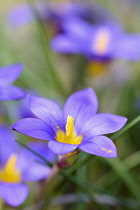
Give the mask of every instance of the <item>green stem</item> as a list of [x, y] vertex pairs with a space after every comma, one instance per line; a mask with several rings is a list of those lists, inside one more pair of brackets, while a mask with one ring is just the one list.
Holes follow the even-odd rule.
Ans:
[[79, 183], [79, 180], [74, 177], [70, 176], [66, 171], [62, 170], [61, 169], [60, 174], [61, 174], [68, 180], [82, 191], [85, 192], [85, 191], [88, 192], [90, 199], [92, 202], [95, 202], [95, 200], [92, 193], [89, 189], [90, 188], [86, 188], [88, 187], [84, 185], [81, 181]]
[[[114, 172], [112, 171], [110, 171], [107, 173], [98, 180], [96, 182], [97, 185], [101, 185], [102, 187], [102, 185], [106, 188], [107, 188], [114, 184], [114, 182], [118, 180], [119, 178], [120, 180], [120, 176], [114, 175]], [[124, 162], [122, 162], [128, 170], [132, 170], [132, 169], [140, 164], [140, 151], [139, 151], [135, 153], [130, 156], [129, 156], [122, 161]]]
[[129, 123], [123, 128], [119, 131], [111, 136], [111, 139], [114, 140], [119, 137], [123, 134], [128, 130], [133, 127], [133, 126], [139, 122], [140, 122], [140, 115], [137, 117]]
[[81, 56], [77, 55], [75, 55], [75, 60], [76, 60], [74, 64], [76, 65], [72, 66], [74, 70], [73, 74], [74, 76], [73, 80], [72, 91], [71, 91], [72, 93], [76, 91], [78, 89], [80, 89], [86, 86], [85, 81], [86, 74], [87, 62], [85, 58]]
[[135, 197], [138, 201], [140, 200], [139, 187], [137, 182], [131, 174], [130, 174], [128, 169], [123, 162], [118, 159], [120, 158], [110, 159], [109, 158], [107, 159], [107, 158], [105, 159], [106, 161], [119, 176], [124, 182], [131, 191]]
[[51, 50], [49, 48], [49, 41], [47, 33], [46, 28], [45, 28], [43, 23], [41, 19], [40, 21], [40, 16], [39, 16], [37, 11], [34, 5], [32, 6], [33, 3], [31, 3], [31, 8], [33, 12], [34, 13], [37, 20], [37, 25], [40, 37], [40, 40], [44, 54], [46, 59], [45, 59], [47, 66], [48, 73], [48, 77], [50, 77], [50, 79], [56, 88], [57, 91], [60, 91], [58, 92], [66, 96], [67, 96], [66, 89], [62, 84], [63, 84], [59, 77], [58, 76], [58, 75], [54, 67], [53, 63], [55, 62], [51, 55]]
[[77, 163], [73, 165], [69, 168], [67, 170], [70, 174], [74, 173], [77, 169], [77, 168], [81, 168], [80, 167], [85, 165], [85, 163], [86, 163], [91, 159], [93, 158], [93, 155], [86, 154], [83, 158], [83, 152], [82, 152], [79, 157], [79, 159], [81, 160], [77, 161]]
[[[44, 179], [41, 185], [41, 187], [38, 195], [37, 202], [36, 207], [37, 205], [37, 209], [44, 209], [44, 204], [46, 205], [46, 202], [44, 203], [44, 193], [47, 197], [47, 202], [49, 205], [49, 200], [50, 192], [51, 191], [47, 192], [48, 186], [52, 185], [51, 186], [53, 190], [53, 184], [52, 182], [55, 177], [59, 172], [59, 170], [62, 170], [56, 166], [58, 165], [54, 165], [52, 168], [50, 175], [46, 177], [45, 181]], [[40, 204], [40, 200], [41, 202], [43, 204]], [[50, 186], [49, 189], [50, 191]]]
[[[92, 183], [89, 182], [82, 179], [77, 179], [77, 178], [73, 176], [69, 176], [69, 175], [66, 171], [62, 170], [61, 172], [60, 170], [60, 174], [61, 174], [71, 183], [77, 187], [81, 190], [81, 192], [87, 193], [89, 198], [90, 198], [91, 201], [96, 202], [97, 202], [96, 198], [96, 194], [94, 193], [100, 193], [100, 195], [110, 196], [114, 197], [119, 205], [121, 204], [123, 208], [124, 206], [128, 207], [133, 206], [133, 203], [131, 203], [131, 200], [124, 198], [121, 197], [117, 195], [112, 195], [111, 191], [110, 194], [108, 191], [98, 187]], [[140, 205], [139, 202], [136, 202], [136, 206], [139, 206]], [[137, 197], [139, 197], [138, 194]]]
[[2, 199], [0, 199], [0, 210], [3, 210], [4, 208], [4, 203]]
[[33, 150], [24, 143], [19, 140], [16, 140], [16, 142], [29, 151], [33, 154], [35, 155], [44, 161], [46, 165], [50, 166], [51, 167], [54, 165], [51, 163], [45, 158], [41, 155], [35, 151]]
[[[76, 175], [77, 177], [82, 179], [85, 180], [86, 180], [87, 176], [86, 178], [87, 167], [86, 163], [83, 167], [77, 168]], [[75, 209], [76, 210], [86, 210], [87, 206], [85, 202], [81, 200], [78, 201], [80, 202], [77, 202]], [[77, 194], [80, 194], [79, 188], [77, 189], [76, 190]], [[84, 153], [82, 158], [83, 160], [86, 155], [86, 153]]]

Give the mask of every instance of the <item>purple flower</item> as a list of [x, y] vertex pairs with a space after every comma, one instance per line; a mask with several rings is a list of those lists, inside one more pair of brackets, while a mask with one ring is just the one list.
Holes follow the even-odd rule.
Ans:
[[[7, 126], [1, 124], [0, 129], [0, 197], [7, 203], [12, 206], [17, 206], [24, 202], [29, 192], [28, 186], [23, 182], [28, 181], [35, 181], [40, 180], [46, 177], [50, 174], [51, 168], [45, 165], [44, 164], [39, 158], [27, 150], [18, 146], [14, 140], [14, 138], [13, 133], [9, 130]], [[33, 143], [29, 143], [29, 145], [33, 150], [37, 152], [51, 162], [55, 160], [56, 156], [56, 155], [49, 150], [47, 146], [47, 144], [40, 142], [31, 142]]]
[[98, 107], [98, 101], [95, 92], [90, 88], [76, 92], [67, 99], [62, 112], [58, 105], [52, 101], [44, 98], [38, 97], [30, 96], [30, 101], [29, 103], [30, 109], [39, 119], [32, 118], [28, 118], [22, 119], [18, 121], [12, 125], [12, 129], [26, 135], [36, 138], [45, 140], [49, 140], [48, 146], [54, 153], [63, 155], [72, 152], [78, 148], [88, 153], [96, 155], [105, 157], [112, 158], [117, 156], [116, 148], [113, 142], [107, 137], [102, 135], [115, 132], [122, 128], [125, 124], [127, 120], [126, 118], [121, 116], [105, 113], [96, 114]]
[[22, 71], [23, 67], [24, 66], [20, 64], [17, 64], [8, 66], [4, 67], [1, 67], [0, 70], [0, 99], [1, 101], [5, 100], [5, 101], [21, 99], [21, 98], [25, 97], [25, 92], [21, 89], [18, 87], [10, 85], [12, 83], [19, 77]]
[[9, 24], [14, 27], [18, 27], [25, 24], [29, 23], [35, 20], [34, 15], [32, 13], [31, 9], [28, 4], [24, 3], [23, 4], [17, 5], [13, 8], [12, 9], [9, 13], [7, 19]]
[[100, 25], [94, 26], [86, 22], [79, 19], [72, 18], [68, 20], [66, 20], [63, 24], [63, 30], [64, 32], [58, 35], [51, 41], [51, 45], [52, 49], [58, 52], [63, 53], [77, 54], [81, 54], [88, 58], [89, 59], [93, 60], [108, 61], [114, 59], [138, 60], [140, 59], [140, 34], [128, 34], [124, 32], [118, 27], [104, 24]]
[[[38, 14], [41, 20], [47, 22], [51, 21], [51, 23], [55, 23], [53, 26], [55, 27], [57, 24], [57, 29], [61, 29], [61, 24], [67, 19], [74, 18], [72, 17], [78, 18], [89, 21], [89, 22], [104, 23], [119, 25], [115, 18], [114, 17], [110, 12], [100, 5], [94, 2], [94, 3], [89, 2], [83, 3], [85, 2], [51, 2], [53, 1], [48, 2], [44, 2], [37, 1], [35, 4]], [[18, 27], [32, 22], [36, 20], [35, 14], [34, 14], [30, 5], [29, 5], [25, 3], [17, 5], [16, 6], [12, 8], [8, 15], [7, 19], [9, 24], [14, 27]]]
[[[18, 120], [22, 118], [35, 117], [31, 111], [30, 110], [28, 104], [29, 103], [28, 99], [29, 99], [28, 95], [23, 99], [21, 100], [17, 103], [16, 104], [14, 103], [12, 107], [10, 103], [10, 106], [8, 106], [9, 112], [10, 113], [12, 118], [16, 120]], [[32, 90], [27, 90], [25, 91], [29, 93], [27, 94], [33, 94], [37, 96], [39, 96], [39, 94]]]
[[[46, 10], [48, 7], [48, 11], [47, 9], [46, 14], [48, 14], [47, 18], [56, 22], [61, 26], [62, 23], [63, 25], [63, 21], [68, 20], [72, 18], [78, 18], [82, 20], [85, 20], [89, 22], [96, 23], [107, 23], [110, 25], [114, 24], [118, 26], [119, 26], [119, 24], [115, 17], [104, 7], [103, 7], [99, 4], [95, 2], [86, 2], [82, 1], [76, 2], [66, 1], [68, 2], [48, 2], [50, 3], [46, 5]], [[42, 6], [42, 12], [43, 10], [43, 4]], [[40, 12], [41, 14], [41, 9]]]

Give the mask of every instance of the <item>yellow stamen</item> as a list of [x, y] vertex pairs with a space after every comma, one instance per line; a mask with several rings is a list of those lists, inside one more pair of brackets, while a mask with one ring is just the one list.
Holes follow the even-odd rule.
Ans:
[[68, 115], [67, 119], [66, 130], [66, 134], [67, 136], [71, 136], [73, 132], [74, 128], [74, 118], [72, 116]]
[[108, 31], [104, 29], [100, 30], [96, 36], [95, 40], [94, 41], [94, 50], [97, 54], [102, 55], [106, 52], [109, 42], [110, 38], [110, 35]]
[[59, 129], [57, 131], [56, 135], [56, 139], [57, 141], [62, 143], [73, 144], [77, 145], [80, 144], [83, 138], [83, 136], [78, 136], [75, 131], [74, 126], [74, 118], [72, 116], [68, 115], [67, 119], [66, 128], [66, 133]]
[[17, 156], [18, 155], [14, 154], [12, 155], [11, 155], [7, 162], [7, 164], [3, 167], [5, 168], [0, 169], [0, 180], [4, 182], [11, 183], [19, 183], [21, 180], [21, 173], [16, 167], [17, 160]]

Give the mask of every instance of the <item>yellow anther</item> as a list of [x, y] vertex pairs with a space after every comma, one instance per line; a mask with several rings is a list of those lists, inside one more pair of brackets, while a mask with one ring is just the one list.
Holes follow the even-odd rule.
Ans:
[[110, 38], [110, 34], [109, 31], [108, 31], [104, 29], [103, 29], [99, 31], [96, 36], [94, 42], [94, 47], [93, 47], [95, 52], [98, 54], [102, 55], [103, 54], [106, 52], [109, 42]]
[[107, 153], [112, 153], [112, 150], [109, 150], [105, 148], [101, 148], [101, 150], [105, 151]]
[[106, 148], [102, 148], [100, 149], [107, 152], [107, 149]]
[[74, 128], [74, 118], [72, 116], [68, 115], [67, 119], [66, 128], [66, 134], [67, 136], [71, 136], [73, 132]]
[[112, 150], [109, 150], [106, 152], [111, 153], [112, 153]]
[[15, 154], [11, 155], [7, 162], [7, 163], [4, 168], [0, 169], [0, 180], [4, 182], [11, 183], [19, 183], [21, 180], [21, 173], [16, 167], [17, 160], [17, 156], [18, 155]]
[[74, 118], [72, 116], [68, 115], [67, 119], [66, 128], [66, 132], [61, 131], [63, 130], [58, 129], [56, 133], [56, 139], [57, 141], [62, 143], [73, 144], [77, 145], [80, 144], [83, 138], [83, 136], [78, 136], [75, 131], [74, 126]]
[[65, 143], [65, 133], [61, 130], [59, 129], [56, 134], [58, 134], [56, 136], [56, 140], [59, 142]]

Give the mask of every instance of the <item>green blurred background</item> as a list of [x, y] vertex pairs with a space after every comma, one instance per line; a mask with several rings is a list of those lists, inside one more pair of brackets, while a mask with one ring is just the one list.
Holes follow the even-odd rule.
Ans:
[[[0, 65], [2, 66], [19, 62], [24, 64], [24, 72], [15, 84], [26, 89], [32, 89], [36, 91], [42, 96], [50, 98], [63, 104], [67, 97], [73, 92], [81, 88], [90, 87], [94, 88], [97, 93], [99, 101], [99, 112], [107, 112], [122, 115], [128, 117], [128, 124], [140, 114], [140, 62], [130, 62], [119, 60], [113, 62], [109, 65], [107, 70], [101, 75], [94, 75], [92, 78], [88, 73], [88, 62], [84, 60], [81, 56], [69, 56], [61, 55], [52, 51], [49, 46], [49, 41], [52, 35], [51, 30], [43, 24], [43, 26], [37, 21], [15, 28], [10, 27], [7, 22], [7, 16], [10, 10], [16, 5], [26, 1], [6, 0], [0, 2]], [[135, 125], [120, 137], [115, 139], [115, 143], [118, 150], [118, 158], [112, 159], [108, 159], [85, 154], [82, 152], [79, 156], [77, 162], [72, 166], [67, 169], [70, 178], [58, 175], [54, 181], [49, 185], [44, 199], [46, 203], [40, 209], [56, 210], [66, 209], [83, 210], [87, 209], [96, 210], [101, 209], [105, 210], [116, 209], [140, 209], [140, 166], [140, 122]], [[93, 1], [101, 5], [110, 11], [119, 21], [127, 32], [140, 33], [140, 0], [99, 0]], [[30, 183], [31, 192], [29, 197], [25, 203], [16, 209], [32, 210], [39, 209], [35, 204], [35, 191], [38, 190], [38, 183], [34, 184]], [[17, 119], [10, 112], [11, 108], [18, 102], [8, 102], [6, 105], [8, 115], [7, 119], [2, 119], [7, 123], [12, 124]], [[79, 81], [75, 79], [81, 67], [84, 72], [84, 78], [79, 77]], [[19, 134], [20, 140], [24, 139], [29, 140], [25, 137]], [[15, 209], [7, 206], [6, 205], [4, 209]], [[33, 6], [35, 1], [28, 2]], [[84, 82], [78, 83], [80, 80]]]

